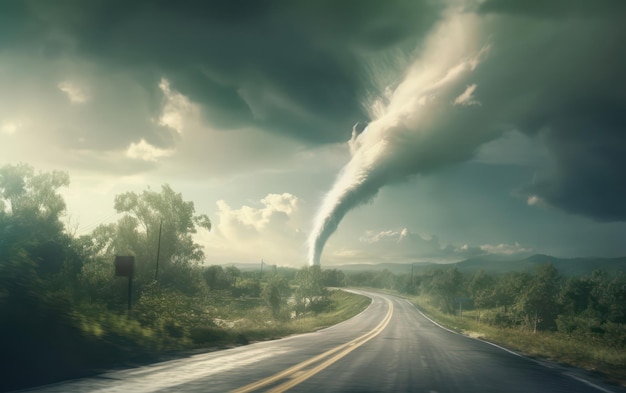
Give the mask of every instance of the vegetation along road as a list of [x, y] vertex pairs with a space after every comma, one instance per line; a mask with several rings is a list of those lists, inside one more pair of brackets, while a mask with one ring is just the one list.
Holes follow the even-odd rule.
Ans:
[[109, 392], [201, 392], [214, 391], [253, 392], [257, 391], [274, 392], [290, 391], [325, 392], [545, 392], [620, 392], [625, 390], [615, 386], [608, 386], [579, 370], [539, 362], [484, 342], [460, 335], [436, 325], [406, 300], [388, 295], [357, 290], [374, 299], [368, 309], [350, 320], [314, 333], [299, 335], [277, 340], [150, 365], [134, 369], [110, 372], [95, 378], [87, 378], [30, 390], [38, 392], [84, 392], [88, 391]]

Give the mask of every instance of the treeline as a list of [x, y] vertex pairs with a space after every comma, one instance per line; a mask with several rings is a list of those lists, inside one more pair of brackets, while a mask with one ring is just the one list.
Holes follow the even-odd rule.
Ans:
[[539, 331], [554, 331], [585, 336], [621, 347], [626, 347], [626, 273], [610, 274], [599, 270], [587, 276], [564, 278], [550, 263], [530, 272], [512, 272], [500, 275], [490, 275], [481, 270], [474, 274], [463, 274], [455, 268], [433, 270], [421, 275], [395, 275], [388, 271], [355, 273], [348, 276], [349, 285], [391, 289], [404, 293], [425, 296], [444, 313], [453, 314], [463, 310], [479, 310], [473, 314], [483, 322], [496, 326]]
[[[288, 269], [270, 269], [263, 272], [242, 272], [235, 267], [203, 266], [205, 255], [193, 236], [198, 230], [211, 230], [209, 217], [195, 212], [194, 204], [165, 184], [159, 191], [148, 189], [141, 193], [127, 192], [116, 196], [112, 204], [120, 217], [116, 222], [98, 225], [87, 235], [75, 236], [63, 221], [67, 206], [58, 190], [69, 185], [69, 176], [63, 172], [37, 172], [27, 164], [0, 167], [0, 322], [0, 364], [3, 374], [0, 390], [41, 383], [78, 375], [88, 370], [151, 353], [231, 342], [245, 343], [249, 338], [240, 332], [232, 332], [216, 323], [245, 312], [249, 331], [254, 323], [267, 327], [268, 321], [283, 321], [302, 317], [329, 306], [330, 302], [325, 285], [341, 285], [342, 275], [337, 272], [323, 272], [320, 268]], [[132, 311], [127, 313], [127, 277], [115, 277], [113, 264], [116, 255], [133, 255], [136, 261], [132, 289]]]

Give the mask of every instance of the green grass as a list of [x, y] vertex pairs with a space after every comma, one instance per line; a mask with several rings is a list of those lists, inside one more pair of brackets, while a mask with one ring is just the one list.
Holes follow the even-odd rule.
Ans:
[[326, 310], [318, 313], [309, 313], [304, 317], [280, 321], [271, 320], [267, 318], [263, 321], [250, 319], [248, 323], [239, 328], [234, 328], [233, 333], [243, 336], [252, 341], [259, 341], [279, 338], [294, 334], [306, 333], [316, 331], [336, 324], [351, 318], [364, 310], [371, 302], [370, 298], [360, 295], [339, 290], [330, 292], [330, 303]]
[[249, 343], [255, 341], [271, 340], [295, 334], [310, 332], [334, 325], [350, 318], [364, 310], [371, 302], [370, 298], [352, 293], [337, 290], [330, 292], [328, 304], [319, 312], [308, 312], [304, 315], [292, 320], [289, 307], [285, 307], [280, 318], [274, 318], [261, 299], [255, 298], [212, 297], [208, 306], [212, 319], [191, 325], [182, 323], [171, 327], [159, 320], [150, 327], [141, 326], [136, 320], [109, 312], [95, 313], [89, 316], [77, 313], [75, 317], [84, 336], [96, 341], [108, 343], [121, 354], [132, 352], [142, 356], [157, 355], [166, 351], [173, 351], [208, 348], [221, 348]]
[[129, 319], [124, 313], [108, 310], [104, 307], [78, 307], [70, 313], [56, 313], [38, 314], [39, 318], [45, 320], [46, 335], [34, 335], [28, 328], [25, 332], [8, 331], [12, 339], [13, 365], [7, 371], [8, 375], [0, 385], [0, 390], [23, 388], [92, 374], [98, 370], [148, 363], [187, 355], [189, 350], [198, 351], [217, 349], [246, 344], [250, 342], [275, 339], [294, 334], [316, 331], [348, 319], [359, 313], [369, 305], [371, 300], [367, 297], [342, 291], [332, 291], [325, 307], [317, 313], [307, 312], [306, 317], [292, 319], [286, 306], [282, 318], [274, 319], [271, 312], [259, 298], [234, 298], [226, 296], [211, 296], [196, 309], [207, 314], [192, 318], [186, 306], [180, 306], [181, 313], [165, 316], [159, 312], [150, 324], [143, 325], [136, 318], [140, 311], [139, 306], [134, 317]]
[[408, 298], [426, 314], [442, 325], [469, 336], [483, 339], [517, 351], [531, 357], [548, 360], [597, 372], [603, 375], [611, 381], [626, 385], [626, 349], [612, 346], [581, 336], [564, 334], [557, 332], [534, 332], [517, 328], [499, 328], [478, 321], [479, 312], [485, 313], [485, 311], [469, 311], [463, 313], [463, 318], [443, 313], [431, 305], [426, 297], [403, 296]]

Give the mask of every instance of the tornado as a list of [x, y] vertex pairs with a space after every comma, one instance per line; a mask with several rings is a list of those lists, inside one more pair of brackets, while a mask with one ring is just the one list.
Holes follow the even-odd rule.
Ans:
[[354, 126], [349, 144], [351, 156], [350, 160], [339, 173], [332, 187], [325, 196], [315, 216], [308, 241], [308, 262], [312, 265], [320, 265], [324, 246], [347, 214], [356, 207], [372, 201], [382, 187], [406, 180], [410, 177], [431, 172], [446, 165], [470, 158], [477, 147], [500, 134], [481, 123], [480, 110], [480, 86], [472, 78], [475, 71], [488, 56], [489, 46], [481, 36], [477, 20], [470, 15], [454, 14], [447, 17], [429, 36], [419, 57], [414, 61], [396, 86], [386, 86], [387, 94], [369, 103], [370, 118], [365, 128], [361, 122]]

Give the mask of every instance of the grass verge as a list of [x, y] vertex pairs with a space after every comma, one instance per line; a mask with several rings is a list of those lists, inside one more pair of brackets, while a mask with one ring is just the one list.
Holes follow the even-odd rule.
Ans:
[[371, 303], [371, 299], [365, 296], [339, 290], [333, 290], [330, 295], [330, 302], [328, 307], [324, 311], [313, 314], [308, 314], [304, 317], [296, 319], [284, 321], [268, 321], [264, 324], [255, 324], [234, 329], [233, 333], [247, 338], [253, 341], [258, 341], [274, 339], [296, 334], [305, 333], [319, 330], [336, 324], [351, 318], [364, 310]]
[[0, 365], [5, 372], [0, 383], [0, 392], [52, 383], [63, 380], [96, 374], [101, 370], [130, 367], [183, 357], [193, 353], [203, 352], [247, 344], [252, 341], [264, 341], [301, 333], [312, 332], [344, 321], [363, 311], [371, 302], [370, 298], [352, 293], [337, 290], [330, 293], [329, 301], [321, 311], [314, 313], [308, 312], [305, 317], [292, 320], [288, 318], [275, 320], [259, 298], [227, 298], [215, 300], [211, 310], [224, 325], [209, 323], [191, 326], [166, 324], [157, 329], [143, 326], [137, 321], [115, 313], [99, 310], [87, 314], [75, 313], [66, 317], [62, 314], [51, 314], [49, 324], [57, 333], [53, 342], [26, 332], [5, 332], [13, 337], [6, 358], [12, 362], [0, 361]]
[[408, 299], [432, 319], [444, 326], [469, 336], [495, 343], [534, 358], [550, 360], [561, 364], [585, 369], [593, 372], [610, 382], [626, 386], [626, 353], [623, 349], [607, 346], [584, 337], [556, 332], [534, 332], [517, 328], [499, 328], [478, 321], [479, 311], [465, 312], [463, 318], [443, 313], [429, 303], [427, 298], [399, 295]]

